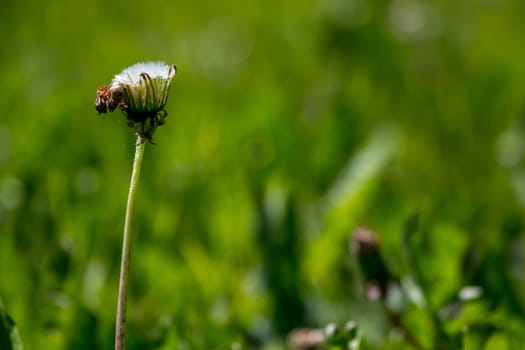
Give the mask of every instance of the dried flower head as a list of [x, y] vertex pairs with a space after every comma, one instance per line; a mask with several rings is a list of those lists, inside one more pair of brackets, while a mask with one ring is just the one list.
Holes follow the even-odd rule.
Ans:
[[125, 69], [114, 77], [110, 86], [102, 86], [97, 89], [97, 97], [95, 103], [95, 107], [99, 113], [107, 113], [108, 109], [111, 112], [118, 107], [127, 118], [129, 127], [134, 127], [137, 133], [142, 139], [146, 139], [151, 142], [153, 134], [158, 126], [164, 124], [167, 113], [164, 108], [166, 104], [171, 83], [176, 73], [176, 65], [170, 66], [162, 62], [148, 62], [146, 63], [138, 63]]

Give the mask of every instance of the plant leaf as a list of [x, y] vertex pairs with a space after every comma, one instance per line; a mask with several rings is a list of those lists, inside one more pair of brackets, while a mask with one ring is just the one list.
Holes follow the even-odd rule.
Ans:
[[21, 350], [23, 349], [21, 341], [15, 323], [11, 317], [7, 314], [0, 299], [0, 349], [4, 350]]

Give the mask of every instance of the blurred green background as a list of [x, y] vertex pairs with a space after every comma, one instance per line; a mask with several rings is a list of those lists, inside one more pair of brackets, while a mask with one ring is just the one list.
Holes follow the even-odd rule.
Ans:
[[[0, 111], [0, 299], [17, 325], [25, 349], [112, 349], [123, 219], [134, 148], [134, 134], [119, 111], [98, 117], [93, 105], [97, 86], [109, 84], [114, 74], [139, 61], [162, 60], [179, 68], [167, 103], [168, 120], [155, 134], [156, 145], [146, 145], [136, 216], [127, 330], [128, 349], [294, 349], [286, 337], [297, 327], [315, 328], [356, 321], [363, 349], [460, 348], [523, 349], [525, 341], [525, 243], [524, 236], [525, 176], [524, 144], [525, 124], [525, 2], [518, 0], [421, 0], [158, 1], [6, 1], [0, 12]], [[403, 290], [392, 288], [388, 299], [370, 300], [362, 292], [367, 279], [347, 245], [358, 225], [374, 232], [380, 242], [379, 254]], [[410, 244], [402, 240], [403, 228], [414, 212], [419, 212], [419, 225], [405, 232]], [[474, 300], [456, 295], [466, 286], [477, 286]]]

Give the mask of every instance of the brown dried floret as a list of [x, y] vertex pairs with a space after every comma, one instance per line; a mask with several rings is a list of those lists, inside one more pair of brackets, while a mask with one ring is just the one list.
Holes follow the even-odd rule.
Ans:
[[95, 104], [95, 107], [99, 114], [103, 113], [107, 113], [107, 110], [114, 111], [115, 107], [113, 99], [113, 94], [109, 86], [102, 86], [97, 89]]

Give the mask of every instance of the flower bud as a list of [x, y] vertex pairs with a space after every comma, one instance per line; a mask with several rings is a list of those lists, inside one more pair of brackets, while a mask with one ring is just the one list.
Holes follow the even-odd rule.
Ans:
[[118, 107], [127, 118], [128, 125], [135, 128], [138, 135], [143, 139], [149, 140], [151, 143], [153, 134], [158, 126], [164, 124], [167, 113], [164, 108], [166, 104], [171, 83], [176, 73], [176, 65], [170, 66], [162, 62], [148, 62], [146, 63], [138, 63], [125, 69], [114, 77], [110, 86], [99, 87], [97, 91], [97, 97], [95, 103], [95, 107], [99, 113], [107, 113], [107, 109], [111, 112]]

